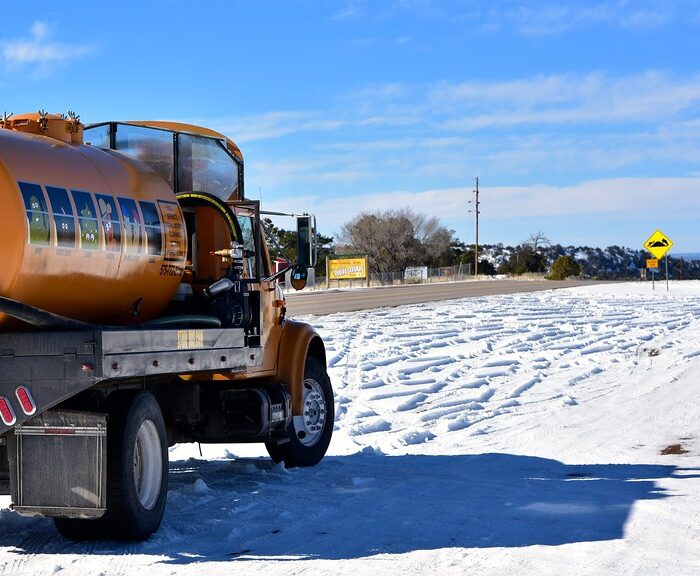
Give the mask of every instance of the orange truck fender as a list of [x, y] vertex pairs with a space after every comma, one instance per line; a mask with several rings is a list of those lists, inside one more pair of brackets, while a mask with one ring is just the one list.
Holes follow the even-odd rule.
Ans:
[[292, 396], [293, 415], [302, 415], [302, 391], [304, 376], [304, 369], [307, 356], [311, 356], [317, 359], [326, 369], [326, 356], [324, 344], [318, 333], [308, 324], [291, 320], [286, 320], [283, 327], [278, 356], [278, 379], [287, 385]]

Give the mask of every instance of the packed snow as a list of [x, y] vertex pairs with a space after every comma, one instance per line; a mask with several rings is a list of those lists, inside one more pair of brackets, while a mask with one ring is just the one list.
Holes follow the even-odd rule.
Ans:
[[326, 341], [329, 371], [336, 393], [336, 427], [328, 457], [316, 468], [288, 470], [269, 461], [260, 445], [202, 445], [179, 445], [171, 448], [171, 484], [163, 527], [144, 544], [66, 542], [55, 532], [51, 520], [21, 518], [6, 510], [0, 511], [0, 572], [7, 574], [246, 574], [380, 574], [694, 575], [700, 573], [700, 282], [671, 283], [668, 293], [664, 284], [632, 283], [477, 298], [306, 318]]

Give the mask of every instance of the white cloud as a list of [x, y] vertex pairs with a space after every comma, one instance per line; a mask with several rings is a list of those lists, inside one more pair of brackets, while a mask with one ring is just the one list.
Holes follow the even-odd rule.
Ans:
[[546, 35], [562, 33], [589, 23], [603, 21], [610, 18], [610, 13], [607, 7], [599, 6], [586, 7], [561, 5], [553, 6], [526, 6], [522, 5], [506, 13], [506, 18], [513, 21], [522, 33], [528, 35]]
[[700, 73], [683, 78], [675, 78], [658, 71], [649, 71], [644, 73], [615, 78], [600, 74], [544, 76], [501, 82], [473, 82], [437, 85], [432, 91], [431, 98], [435, 106], [448, 111], [445, 128], [467, 131], [532, 124], [544, 125], [553, 124], [612, 123], [626, 122], [643, 123], [672, 118], [679, 113], [691, 110], [700, 103]]
[[314, 157], [313, 159], [297, 158], [286, 159], [264, 160], [257, 161], [248, 173], [248, 182], [255, 182], [255, 186], [261, 186], [265, 189], [287, 186], [304, 190], [309, 184], [326, 185], [337, 185], [353, 183], [366, 178], [368, 174], [359, 163], [348, 158], [339, 163], [337, 158], [330, 157]]
[[[681, 178], [624, 178], [591, 180], [568, 186], [535, 185], [531, 186], [489, 186], [481, 184], [482, 216], [493, 223], [504, 222], [510, 219], [539, 218], [562, 216], [568, 217], [592, 215], [623, 218], [647, 216], [652, 206], [656, 217], [677, 217], [700, 211], [700, 177]], [[467, 218], [468, 202], [472, 197], [472, 186], [427, 190], [416, 192], [397, 191], [353, 196], [307, 198], [308, 202], [325, 230], [338, 229], [342, 224], [361, 212], [387, 210], [409, 206], [416, 211], [448, 222], [456, 217]], [[281, 209], [294, 203], [296, 198], [291, 201], [268, 201], [269, 209]]]
[[253, 116], [202, 120], [196, 119], [187, 121], [196, 124], [206, 125], [224, 134], [230, 135], [233, 140], [239, 143], [274, 139], [300, 132], [324, 132], [336, 130], [344, 125], [344, 121], [331, 118], [325, 118], [321, 113], [312, 111], [278, 111]]
[[368, 3], [354, 1], [332, 15], [331, 20], [342, 20], [368, 18], [379, 20], [396, 17], [407, 12], [415, 18], [423, 20], [447, 20], [464, 24], [470, 31], [479, 30], [483, 33], [496, 33], [509, 29], [526, 36], [552, 36], [596, 26], [606, 26], [643, 31], [662, 28], [673, 22], [693, 22], [697, 17], [698, 1], [688, 0], [672, 2], [661, 0], [615, 0], [584, 2], [577, 0], [492, 0], [488, 2], [479, 2], [472, 0], [460, 0], [449, 2], [437, 0], [395, 0], [384, 3], [382, 10], [370, 9]]
[[364, 16], [365, 12], [365, 8], [364, 4], [356, 1], [350, 1], [342, 8], [331, 15], [330, 20], [334, 21], [357, 20]]
[[[697, 137], [700, 103], [700, 74], [678, 77], [657, 70], [636, 74], [616, 77], [601, 73], [538, 76], [501, 82], [476, 82], [415, 86], [403, 84], [372, 85], [332, 101], [327, 110], [290, 110], [237, 118], [197, 119], [191, 123], [212, 126], [241, 144], [247, 161], [246, 178], [253, 191], [260, 186], [271, 191], [267, 198], [288, 192], [327, 195], [344, 195], [353, 200], [338, 210], [322, 198], [329, 214], [344, 214], [362, 204], [365, 197], [355, 197], [359, 190], [377, 192], [370, 197], [371, 206], [386, 199], [389, 208], [402, 198], [386, 197], [388, 186], [405, 188], [406, 203], [432, 209], [438, 203], [448, 216], [462, 209], [448, 202], [449, 194], [414, 196], [416, 189], [459, 189], [478, 173], [489, 184], [533, 183], [556, 184], [582, 180], [611, 182], [609, 178], [621, 176], [691, 175], [700, 163], [700, 141]], [[580, 184], [571, 188], [518, 188], [511, 205], [518, 205], [519, 193], [535, 195], [537, 205], [556, 207], [556, 193], [565, 193], [576, 199]], [[607, 206], [608, 196], [601, 193], [601, 207]], [[651, 180], [638, 180], [642, 191]], [[498, 194], [506, 194], [507, 188], [498, 188]], [[509, 213], [509, 206], [502, 205], [503, 213]], [[626, 188], [615, 188], [620, 195]]]
[[489, 4], [488, 8], [475, 12], [472, 5], [468, 10], [470, 19], [479, 22], [484, 32], [513, 28], [523, 35], [534, 36], [555, 35], [596, 25], [608, 25], [623, 28], [641, 30], [658, 29], [675, 20], [686, 20], [693, 16], [693, 2], [661, 2], [657, 0], [636, 0], [632, 2], [621, 0], [602, 3], [566, 2], [559, 2], [554, 5], [550, 2], [534, 0], [523, 2], [519, 0], [505, 0]]
[[0, 42], [0, 47], [3, 61], [7, 66], [18, 67], [33, 65], [45, 66], [76, 59], [87, 55], [94, 51], [94, 47], [86, 45], [69, 44], [51, 41], [51, 27], [47, 22], [37, 21], [30, 28], [30, 38], [11, 40]]
[[668, 11], [663, 11], [656, 9], [649, 9], [634, 11], [625, 15], [620, 20], [620, 24], [624, 27], [641, 30], [648, 29], [657, 29], [662, 27], [672, 19], [672, 14]]

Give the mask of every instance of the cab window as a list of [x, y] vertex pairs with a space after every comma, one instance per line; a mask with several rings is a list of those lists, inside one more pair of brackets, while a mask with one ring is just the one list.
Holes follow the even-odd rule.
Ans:
[[181, 133], [178, 137], [178, 191], [207, 192], [225, 201], [237, 192], [239, 179], [239, 169], [237, 163], [226, 150], [225, 146], [220, 140]]
[[237, 214], [237, 218], [241, 228], [242, 236], [242, 243], [244, 247], [244, 273], [249, 278], [257, 278], [255, 262], [256, 262], [256, 249], [254, 231], [253, 217]]
[[118, 124], [116, 128], [115, 149], [138, 159], [147, 164], [154, 170], [174, 189], [174, 137], [172, 132], [168, 131], [125, 124]]

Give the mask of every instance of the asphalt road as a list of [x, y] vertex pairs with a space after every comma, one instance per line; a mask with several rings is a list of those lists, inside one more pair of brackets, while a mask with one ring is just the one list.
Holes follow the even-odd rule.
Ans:
[[340, 290], [330, 290], [298, 293], [291, 291], [286, 294], [288, 315], [292, 317], [308, 314], [322, 315], [337, 312], [347, 312], [359, 310], [435, 301], [500, 294], [506, 294], [557, 289], [596, 284], [596, 281], [502, 280], [486, 280], [431, 284]]

